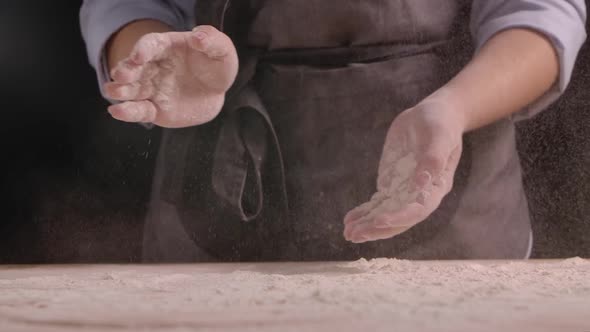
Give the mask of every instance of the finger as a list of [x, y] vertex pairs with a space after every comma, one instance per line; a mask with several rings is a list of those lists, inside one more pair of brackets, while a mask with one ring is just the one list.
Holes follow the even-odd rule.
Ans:
[[414, 175], [414, 180], [413, 187], [411, 188], [414, 193], [418, 189], [422, 190], [427, 189], [431, 184], [433, 180], [431, 173], [427, 171], [423, 171], [419, 172], [417, 171], [415, 177]]
[[148, 123], [152, 122], [156, 119], [157, 113], [157, 108], [152, 102], [145, 100], [141, 101], [129, 101], [119, 104], [113, 105], [108, 108], [109, 113], [116, 119], [121, 121], [128, 122], [143, 122]]
[[159, 61], [167, 56], [172, 45], [172, 41], [170, 37], [171, 32], [169, 33], [150, 33], [143, 36], [139, 40], [135, 45], [129, 57], [132, 62], [137, 65], [142, 65], [152, 61]]
[[349, 232], [349, 238], [354, 242], [363, 241], [370, 241], [389, 238], [404, 232], [418, 223], [424, 220], [428, 216], [424, 212], [424, 207], [413, 202], [401, 210], [391, 213], [383, 213], [376, 216], [371, 220], [357, 225]]
[[369, 201], [362, 204], [352, 210], [345, 216], [344, 221], [344, 225], [349, 225], [353, 224], [357, 222], [362, 218], [363, 218], [373, 211], [375, 211], [380, 204], [388, 198], [382, 192], [378, 192], [373, 195]]
[[374, 212], [378, 209], [374, 208], [370, 210], [366, 214], [357, 219], [353, 222], [351, 222], [345, 225], [345, 228], [343, 234], [345, 238], [345, 239], [350, 240], [352, 237], [354, 233], [360, 226], [372, 221], [376, 215], [378, 213]]
[[343, 221], [344, 225], [348, 225], [353, 223], [357, 220], [369, 213], [369, 209], [365, 208], [362, 205], [348, 212], [345, 216]]
[[190, 47], [205, 54], [210, 58], [215, 59], [220, 59], [231, 53], [234, 49], [233, 43], [229, 37], [212, 26], [203, 25], [195, 28], [192, 32], [188, 41]]
[[[382, 213], [376, 216], [372, 224], [376, 228], [405, 227], [410, 227], [422, 221], [427, 217], [424, 206], [417, 203], [409, 203], [404, 207], [397, 211]], [[372, 223], [367, 223], [370, 225]]]
[[134, 82], [139, 80], [142, 74], [143, 66], [135, 63], [130, 59], [128, 57], [127, 59], [120, 61], [116, 67], [112, 70], [110, 74], [111, 78], [114, 82], [126, 84]]
[[[371, 213], [359, 219], [356, 223], [347, 225], [345, 229], [345, 238], [353, 238], [358, 235], [361, 230], [368, 228], [385, 228], [405, 226], [411, 225], [412, 222], [416, 223], [420, 221], [421, 219], [422, 212], [420, 211], [422, 207], [416, 203], [410, 203], [403, 208], [392, 211], [386, 211], [383, 207], [379, 210], [375, 210]], [[395, 223], [396, 220], [400, 220], [402, 222]]]
[[351, 242], [358, 238], [353, 236], [355, 231], [357, 228], [357, 226], [355, 225], [346, 225], [343, 234], [344, 239]]
[[432, 175], [427, 171], [422, 171], [422, 173], [417, 173], [415, 177], [415, 181], [413, 190], [418, 192], [417, 202], [425, 206], [438, 206], [446, 194], [450, 192], [453, 186], [454, 178], [457, 167], [460, 160], [462, 147], [459, 145], [452, 151], [447, 159], [443, 170], [437, 175]]
[[111, 99], [123, 101], [138, 100], [148, 99], [152, 95], [154, 91], [153, 85], [150, 80], [143, 82], [135, 82], [128, 84], [124, 84], [113, 82], [105, 83], [104, 87], [104, 91], [106, 96]]
[[350, 211], [345, 215], [343, 223], [346, 225], [354, 223], [357, 220], [363, 217], [369, 213], [374, 207], [377, 203], [373, 200], [371, 200], [360, 205]]
[[351, 233], [354, 228], [353, 225], [355, 224], [352, 224], [348, 223], [350, 224], [345, 224], [344, 228], [343, 233], [344, 238], [348, 240], [351, 234]]
[[359, 244], [362, 243], [373, 241], [388, 239], [407, 231], [410, 227], [401, 227], [399, 228], [377, 229], [373, 228], [369, 228], [365, 230], [361, 233], [356, 233], [350, 238], [350, 242]]
[[221, 32], [210, 26], [199, 26], [193, 30], [188, 38], [188, 42], [191, 47], [204, 57], [205, 61], [194, 64], [193, 71], [203, 85], [221, 92], [227, 91], [233, 83], [237, 75], [238, 69], [238, 57], [233, 43], [229, 37]]
[[442, 186], [444, 181], [443, 173], [447, 167], [447, 163], [449, 159], [450, 153], [448, 150], [448, 143], [440, 139], [430, 141], [428, 148], [427, 148], [417, 155], [416, 168], [413, 179], [412, 189], [417, 192], [428, 193], [431, 191], [433, 186]]
[[343, 233], [344, 238], [348, 240], [350, 239], [353, 232], [356, 228], [357, 225], [369, 219], [369, 214], [374, 210], [366, 210], [365, 212], [356, 219], [345, 224], [344, 230]]
[[[419, 156], [417, 160], [416, 172], [415, 173], [417, 177], [422, 177], [426, 176], [430, 177], [430, 180], [433, 180], [441, 175], [446, 166], [446, 162], [448, 159], [448, 155], [445, 155], [441, 152], [437, 151], [429, 151]], [[423, 179], [416, 178], [416, 182], [423, 182], [424, 185], [431, 181], [419, 181]]]
[[424, 206], [414, 202], [406, 204], [404, 207], [393, 210], [387, 210], [386, 207], [388, 204], [386, 200], [380, 207], [379, 209], [375, 209], [365, 216], [361, 218], [355, 223], [350, 225], [350, 234], [352, 234], [359, 230], [367, 227], [376, 228], [384, 228], [404, 226], [410, 226], [424, 219]]

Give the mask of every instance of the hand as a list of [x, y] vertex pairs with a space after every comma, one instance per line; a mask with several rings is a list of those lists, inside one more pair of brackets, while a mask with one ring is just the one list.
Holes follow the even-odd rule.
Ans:
[[450, 192], [453, 184], [453, 178], [462, 152], [462, 136], [464, 129], [461, 113], [444, 100], [427, 100], [412, 108], [405, 111], [396, 118], [388, 131], [378, 172], [377, 191], [369, 202], [363, 204], [349, 212], [344, 219], [345, 228], [344, 237], [351, 242], [358, 243], [390, 238], [403, 232], [427, 218], [440, 204], [444, 196]]
[[119, 62], [112, 72], [111, 76], [113, 81], [105, 84], [104, 89], [107, 97], [124, 102], [109, 107], [109, 112], [114, 118], [128, 122], [150, 122], [163, 127], [176, 128], [203, 124], [215, 118], [222, 108], [226, 92], [234, 82], [238, 69], [238, 59], [236, 50], [229, 37], [211, 26], [200, 26], [189, 32], [177, 32], [151, 33], [144, 36], [136, 43], [129, 57]]

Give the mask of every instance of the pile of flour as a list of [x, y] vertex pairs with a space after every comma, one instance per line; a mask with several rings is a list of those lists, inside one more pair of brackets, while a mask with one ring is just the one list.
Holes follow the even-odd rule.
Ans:
[[491, 262], [483, 263], [459, 262], [415, 262], [390, 259], [364, 260], [348, 263], [236, 264], [169, 265], [155, 266], [96, 266], [65, 268], [0, 269], [0, 330], [48, 330], [97, 331], [101, 330], [182, 331], [206, 330], [227, 331], [314, 331], [333, 330], [357, 332], [361, 329], [373, 331], [390, 331], [394, 328], [406, 331], [556, 331], [590, 331], [590, 262], [579, 258], [555, 262]]

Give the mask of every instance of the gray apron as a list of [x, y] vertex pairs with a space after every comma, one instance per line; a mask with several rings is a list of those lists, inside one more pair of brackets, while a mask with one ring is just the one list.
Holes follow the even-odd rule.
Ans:
[[471, 50], [468, 32], [469, 3], [458, 1], [433, 2], [429, 0], [258, 0], [242, 1], [197, 1], [196, 22], [215, 26], [229, 35], [237, 46], [240, 62], [240, 71], [219, 117], [210, 123], [192, 128], [164, 130], [158, 159], [150, 209], [145, 228], [144, 257], [146, 261], [203, 261], [348, 260], [361, 258], [390, 257], [418, 259], [521, 258], [527, 253], [530, 225], [515, 142], [515, 123], [507, 119], [465, 135], [463, 155], [456, 174], [454, 188], [430, 218], [392, 239], [354, 245], [344, 240], [342, 220], [347, 211], [368, 200], [375, 191], [378, 164], [387, 130], [399, 113], [415, 104], [449, 80], [468, 61]]

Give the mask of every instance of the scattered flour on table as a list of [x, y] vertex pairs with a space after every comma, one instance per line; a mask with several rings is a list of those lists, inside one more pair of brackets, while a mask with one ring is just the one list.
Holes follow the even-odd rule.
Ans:
[[548, 323], [566, 321], [566, 326], [582, 331], [589, 330], [590, 326], [586, 318], [590, 311], [590, 263], [579, 257], [556, 262], [491, 262], [487, 263], [453, 262], [418, 262], [390, 259], [360, 260], [355, 262], [300, 265], [242, 264], [223, 273], [184, 268], [178, 271], [166, 266], [133, 269], [121, 266], [111, 271], [66, 273], [23, 277], [12, 277], [0, 269], [0, 330], [4, 324], [29, 324], [33, 322], [76, 322], [78, 327], [100, 327], [106, 324], [123, 329], [193, 328], [212, 326], [229, 330], [283, 330], [301, 323], [311, 331], [315, 325], [330, 329], [336, 324], [341, 332], [369, 326], [373, 330], [389, 331], [392, 325], [423, 330], [446, 327], [450, 330], [495, 330], [521, 324], [528, 329], [534, 323], [537, 331], [556, 327]]

